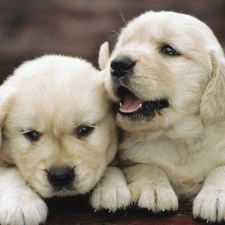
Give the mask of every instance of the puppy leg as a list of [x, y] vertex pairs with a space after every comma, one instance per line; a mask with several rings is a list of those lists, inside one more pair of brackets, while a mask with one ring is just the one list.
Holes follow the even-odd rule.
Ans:
[[123, 174], [119, 168], [113, 167], [108, 167], [103, 178], [94, 190], [91, 197], [90, 202], [92, 206], [95, 210], [107, 209], [110, 212], [114, 212], [118, 209], [123, 209], [130, 205], [131, 203], [131, 194], [128, 188], [127, 183]]
[[202, 189], [198, 194], [193, 203], [193, 213], [194, 217], [202, 218], [203, 219], [208, 221], [206, 222], [220, 222], [225, 221], [225, 166], [221, 166], [223, 167], [219, 167], [212, 171], [206, 179]]
[[132, 195], [133, 202], [142, 208], [146, 208], [155, 212], [168, 211], [173, 210], [173, 211], [177, 210], [178, 206], [178, 199], [164, 171], [156, 167], [144, 164], [137, 164], [139, 165], [132, 166], [125, 169], [124, 172], [127, 179], [128, 185]]
[[26, 183], [21, 177], [19, 173], [16, 168], [6, 168], [0, 167], [0, 225], [38, 225], [46, 221], [48, 209], [45, 203]]

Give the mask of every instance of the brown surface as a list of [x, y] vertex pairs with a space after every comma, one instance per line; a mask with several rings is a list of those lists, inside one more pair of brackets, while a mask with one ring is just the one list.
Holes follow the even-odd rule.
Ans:
[[147, 210], [134, 209], [130, 209], [123, 211], [119, 211], [114, 214], [106, 212], [99, 212], [95, 213], [88, 205], [88, 201], [83, 199], [83, 197], [76, 198], [60, 199], [56, 199], [48, 201], [49, 209], [49, 216], [46, 225], [64, 225], [68, 224], [75, 225], [87, 225], [85, 224], [94, 225], [151, 225], [200, 225], [207, 224], [203, 221], [197, 220], [193, 218], [190, 204], [185, 205], [181, 205], [179, 209], [176, 213], [167, 213], [159, 215], [156, 215]]

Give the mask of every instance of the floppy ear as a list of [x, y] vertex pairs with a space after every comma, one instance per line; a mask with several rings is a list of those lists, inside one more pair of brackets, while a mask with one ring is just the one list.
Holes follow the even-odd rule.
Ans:
[[99, 67], [102, 71], [106, 66], [107, 62], [109, 58], [109, 46], [108, 42], [105, 42], [100, 46], [99, 55], [98, 61]]
[[212, 69], [212, 73], [211, 75], [212, 77], [203, 95], [200, 107], [200, 115], [203, 126], [207, 126], [224, 121], [225, 119], [225, 60], [224, 56], [222, 59], [217, 59], [214, 52], [212, 52], [211, 55]]
[[13, 88], [10, 87], [10, 86], [3, 84], [4, 85], [0, 86], [0, 148], [1, 150], [2, 142], [2, 129], [4, 125], [5, 120], [9, 110], [11, 100], [10, 96], [11, 96], [13, 92]]

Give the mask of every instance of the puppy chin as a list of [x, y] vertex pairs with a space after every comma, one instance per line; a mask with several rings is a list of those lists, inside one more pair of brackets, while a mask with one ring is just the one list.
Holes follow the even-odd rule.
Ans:
[[155, 116], [154, 120], [149, 120], [147, 121], [143, 119], [144, 120], [133, 120], [129, 117], [121, 115], [123, 114], [118, 113], [116, 119], [118, 126], [123, 130], [129, 132], [135, 132], [150, 131], [148, 130], [154, 131], [158, 129], [159, 129], [155, 122], [156, 118], [157, 119]]
[[75, 187], [70, 185], [71, 186], [65, 187], [54, 187], [49, 184], [44, 185], [46, 186], [36, 186], [32, 188], [38, 193], [36, 194], [38, 194], [43, 198], [60, 197], [73, 196], [79, 194], [79, 192]]

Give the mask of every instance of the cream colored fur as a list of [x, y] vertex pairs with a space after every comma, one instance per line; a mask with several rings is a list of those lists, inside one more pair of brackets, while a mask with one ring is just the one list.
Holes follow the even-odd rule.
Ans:
[[[149, 121], [144, 120], [134, 121], [117, 113], [117, 123], [124, 130], [122, 139], [119, 148], [120, 161], [132, 194], [132, 201], [140, 207], [149, 209], [155, 212], [167, 210], [177, 210], [178, 202], [194, 200], [193, 205], [193, 216], [212, 222], [225, 220], [225, 104], [225, 58], [221, 47], [216, 38], [208, 26], [192, 16], [171, 12], [155, 12], [151, 11], [141, 15], [130, 22], [121, 31], [114, 49], [108, 61], [101, 52], [108, 52], [102, 48], [100, 52], [101, 69], [105, 68], [106, 77], [105, 82], [106, 87], [111, 97], [117, 105], [121, 99], [113, 93], [113, 80], [110, 74], [110, 63], [116, 56], [128, 56], [136, 63], [130, 76], [123, 79], [127, 86], [144, 101], [164, 98], [169, 100], [169, 107], [161, 110]], [[172, 45], [180, 54], [179, 56], [168, 56], [159, 51], [164, 44]]]
[[[41, 197], [48, 198], [54, 196], [67, 196], [87, 193], [96, 187], [91, 199], [98, 199], [104, 190], [109, 193], [124, 190], [118, 198], [111, 195], [108, 202], [104, 202], [100, 199], [92, 204], [97, 209], [105, 208], [112, 211], [116, 207], [125, 207], [130, 204], [130, 194], [124, 176], [119, 169], [109, 165], [114, 158], [117, 148], [117, 128], [114, 120], [115, 114], [112, 110], [112, 104], [105, 90], [102, 73], [93, 68], [91, 64], [81, 59], [63, 56], [49, 55], [22, 64], [6, 81], [0, 88], [0, 120], [2, 140], [0, 154], [0, 225], [38, 225], [45, 222], [47, 215], [47, 206]], [[48, 178], [48, 174], [51, 169], [59, 167], [72, 167], [75, 175], [73, 183], [68, 188], [54, 189]], [[38, 131], [40, 137], [37, 141], [33, 141], [26, 137], [25, 132]], [[93, 131], [85, 135], [79, 135], [80, 128], [85, 126], [94, 127]], [[113, 186], [109, 191], [108, 186]], [[111, 201], [115, 204], [111, 207]], [[123, 199], [122, 204], [119, 200]]]

